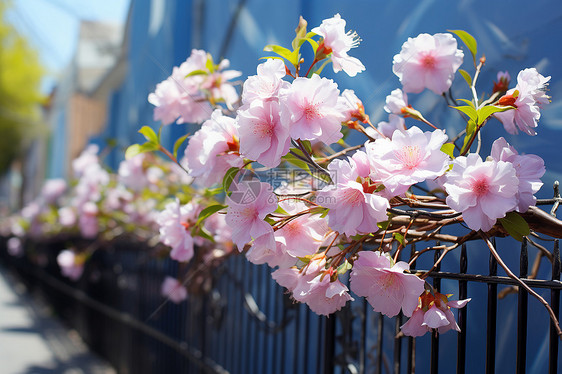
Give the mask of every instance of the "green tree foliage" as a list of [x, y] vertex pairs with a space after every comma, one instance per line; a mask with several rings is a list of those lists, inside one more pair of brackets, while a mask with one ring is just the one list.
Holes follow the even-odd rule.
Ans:
[[22, 155], [31, 140], [39, 133], [40, 103], [44, 100], [40, 92], [40, 87], [43, 71], [37, 52], [29, 45], [25, 38], [18, 34], [15, 28], [4, 19], [7, 8], [6, 2], [0, 2], [0, 175], [4, 174], [15, 159]]

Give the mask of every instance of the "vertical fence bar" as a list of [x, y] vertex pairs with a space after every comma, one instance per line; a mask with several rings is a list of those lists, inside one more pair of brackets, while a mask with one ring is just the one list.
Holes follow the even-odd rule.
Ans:
[[325, 342], [324, 351], [324, 374], [334, 374], [334, 359], [336, 339], [335, 340], [336, 328], [336, 320], [335, 316], [330, 317], [322, 317], [325, 322], [325, 337], [324, 344]]
[[402, 312], [400, 312], [396, 318], [395, 330], [394, 353], [394, 372], [395, 374], [399, 374], [400, 373], [401, 363], [401, 345], [402, 339], [401, 337], [397, 337], [400, 331], [400, 327], [402, 324]]
[[[407, 369], [407, 373], [410, 374], [414, 374], [415, 372], [415, 339], [412, 337], [408, 337], [408, 346]], [[411, 244], [411, 250], [410, 254], [411, 258], [415, 253], [416, 251], [415, 247], [415, 244]], [[412, 269], [415, 269], [416, 263], [416, 261], [414, 261], [411, 266]]]
[[[430, 371], [433, 374], [438, 374], [438, 367], [439, 345], [439, 335], [436, 329], [432, 331], [431, 340], [431, 348]], [[436, 291], [441, 292], [441, 282], [440, 278], [433, 278], [433, 286]], [[435, 263], [439, 258], [442, 250], [436, 249], [434, 255], [434, 259]], [[440, 264], [435, 268], [435, 272], [439, 272], [441, 267]], [[436, 246], [438, 246], [440, 242], [436, 242]]]
[[[559, 339], [552, 321], [550, 323], [550, 333], [549, 356], [549, 374], [557, 374], [558, 358], [558, 349]], [[552, 276], [552, 280], [560, 280], [561, 266], [559, 246], [559, 241], [555, 239], [553, 253]], [[551, 289], [551, 306], [557, 318], [559, 319], [560, 290]]]
[[[526, 353], [527, 331], [528, 298], [528, 294], [526, 290], [519, 286], [518, 297], [518, 310], [517, 333], [517, 344], [516, 367], [516, 374], [524, 374], [526, 370]], [[528, 270], [528, 263], [527, 242], [525, 237], [521, 246], [520, 265], [520, 278], [526, 278]]]
[[377, 371], [375, 371], [379, 374], [382, 374], [383, 358], [383, 340], [384, 330], [383, 332], [384, 326], [384, 317], [380, 312], [378, 315], [378, 329], [377, 344], [378, 348], [377, 357]]
[[[457, 338], [457, 374], [465, 374], [466, 358], [466, 306], [458, 310], [458, 323], [461, 330]], [[466, 244], [463, 244], [461, 248], [460, 265], [459, 270], [461, 274], [466, 274], [467, 270], [467, 261]], [[467, 299], [467, 281], [459, 281], [459, 300]]]
[[[487, 324], [486, 347], [486, 374], [491, 374], [495, 373], [495, 362], [496, 340], [497, 303], [497, 284], [488, 283]], [[497, 262], [494, 256], [490, 252], [489, 265], [489, 276], [497, 276]], [[495, 248], [495, 238], [492, 238], [492, 243]]]

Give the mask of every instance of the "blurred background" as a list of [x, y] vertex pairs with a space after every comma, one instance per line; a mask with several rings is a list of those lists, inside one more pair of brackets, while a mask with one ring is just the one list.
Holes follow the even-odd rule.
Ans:
[[[267, 0], [18, 0], [0, 2], [0, 211], [4, 214], [19, 209], [36, 196], [45, 178], [69, 178], [71, 161], [89, 144], [98, 144], [104, 151], [104, 163], [115, 171], [128, 145], [144, 140], [137, 131], [142, 126], [160, 127], [153, 119], [153, 106], [147, 102], [147, 95], [197, 48], [209, 51], [216, 59], [229, 58], [232, 68], [243, 72], [242, 78], [254, 74], [265, 44], [290, 45], [300, 14], [308, 21], [309, 29], [338, 12], [347, 22], [347, 29], [356, 30], [363, 42], [349, 53], [363, 62], [367, 70], [354, 78], [326, 70], [326, 74], [337, 82], [341, 90], [353, 88], [375, 124], [388, 118], [383, 108], [386, 95], [400, 86], [398, 78], [392, 74], [392, 57], [399, 52], [404, 41], [423, 32], [432, 34], [452, 29], [465, 29], [477, 39], [479, 54], [486, 55], [486, 64], [478, 82], [479, 92], [491, 92], [498, 71], [509, 71], [513, 87], [519, 70], [535, 66], [543, 76], [552, 76], [550, 86], [551, 104], [542, 110], [536, 137], [508, 135], [498, 121], [490, 119], [483, 134], [483, 154], [487, 154], [493, 140], [502, 135], [521, 153], [534, 153], [544, 158], [547, 170], [538, 198], [552, 198], [554, 181], [562, 179], [560, 144], [562, 139], [562, 55], [559, 44], [562, 39], [562, 6], [555, 0], [522, 1], [424, 0], [387, 2], [366, 0], [286, 0], [274, 2]], [[411, 103], [432, 122], [440, 124], [453, 136], [462, 128], [458, 115], [447, 109], [446, 100], [428, 91], [409, 97]], [[514, 331], [506, 326], [498, 335], [498, 366], [512, 372]], [[530, 372], [545, 372], [546, 339], [545, 335], [530, 339], [528, 366]], [[176, 138], [195, 129], [193, 125], [173, 125], [163, 131], [164, 143], [170, 148]], [[485, 250], [472, 253], [468, 272], [484, 274], [487, 270], [488, 255]], [[458, 76], [451, 89], [455, 98], [469, 98], [470, 92]], [[505, 302], [502, 307], [503, 321], [514, 322], [514, 304]], [[531, 305], [531, 314], [540, 313], [542, 322], [531, 320], [543, 328], [549, 323], [541, 306]], [[483, 353], [477, 353], [467, 364], [480, 373]], [[483, 318], [469, 317], [473, 326], [485, 327]], [[463, 69], [473, 72], [467, 49]], [[484, 293], [474, 286], [474, 298], [484, 300]], [[482, 345], [483, 341], [475, 337], [471, 344]], [[515, 269], [517, 259], [506, 256]], [[452, 333], [444, 339], [456, 339]]]

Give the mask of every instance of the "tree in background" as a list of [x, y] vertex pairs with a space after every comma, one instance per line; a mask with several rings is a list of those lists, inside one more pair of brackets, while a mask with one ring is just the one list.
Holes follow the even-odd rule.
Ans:
[[24, 37], [20, 35], [14, 27], [5, 20], [5, 16], [8, 6], [3, 1], [0, 5], [0, 150], [0, 176], [6, 173], [13, 161], [23, 156], [32, 139], [40, 134], [40, 104], [45, 100], [40, 91], [40, 87], [43, 71], [37, 52], [32, 48]]

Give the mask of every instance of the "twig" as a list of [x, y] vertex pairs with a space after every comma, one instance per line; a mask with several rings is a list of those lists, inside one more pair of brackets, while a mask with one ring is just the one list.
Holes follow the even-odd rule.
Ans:
[[554, 312], [548, 303], [539, 295], [533, 290], [521, 279], [514, 274], [507, 266], [503, 261], [495, 249], [493, 245], [490, 241], [487, 235], [483, 232], [479, 230], [479, 234], [486, 243], [497, 262], [503, 268], [507, 275], [518, 283], [530, 294], [536, 298], [547, 310], [549, 314], [555, 328], [558, 336], [562, 339], [562, 331], [556, 316]]

